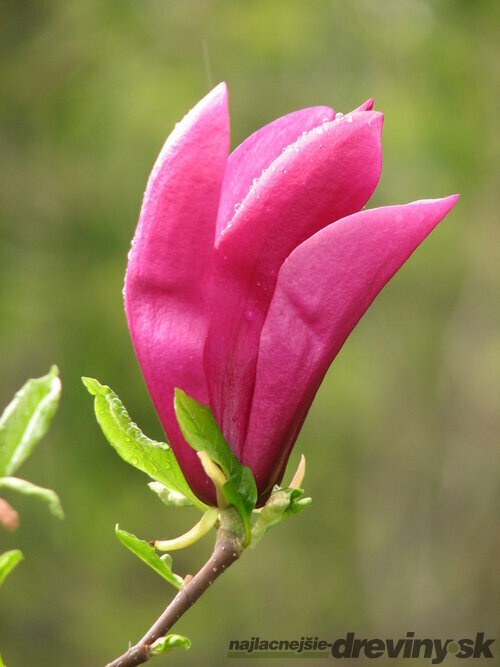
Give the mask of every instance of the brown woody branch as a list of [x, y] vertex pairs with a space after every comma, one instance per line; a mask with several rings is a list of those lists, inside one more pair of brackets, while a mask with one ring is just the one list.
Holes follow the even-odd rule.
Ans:
[[186, 577], [185, 583], [174, 598], [154, 624], [136, 645], [132, 647], [122, 655], [106, 665], [106, 667], [130, 667], [142, 664], [148, 661], [151, 656], [151, 647], [154, 642], [165, 635], [182, 616], [227, 568], [240, 557], [242, 550], [242, 543], [239, 530], [235, 532], [221, 525], [218, 529], [215, 547], [211, 557], [193, 578]]

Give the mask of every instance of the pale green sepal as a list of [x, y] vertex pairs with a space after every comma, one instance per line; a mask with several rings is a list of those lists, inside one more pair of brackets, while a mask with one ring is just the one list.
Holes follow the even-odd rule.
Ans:
[[245, 528], [245, 545], [249, 543], [251, 532], [251, 515], [257, 500], [257, 490], [254, 477], [250, 469], [240, 463], [225, 439], [209, 407], [199, 403], [180, 389], [176, 387], [174, 398], [174, 407], [179, 425], [183, 435], [189, 445], [198, 452], [206, 452], [215, 463], [219, 465], [228, 480], [222, 488], [226, 500], [238, 510], [243, 520]]
[[228, 481], [226, 476], [218, 464], [217, 465], [206, 451], [198, 451], [197, 454], [205, 473], [212, 482], [215, 488], [217, 505], [220, 509], [224, 509], [229, 505], [223, 491], [223, 487]]
[[176, 491], [169, 489], [164, 485], [162, 483], [153, 481], [148, 483], [148, 487], [156, 494], [165, 505], [169, 506], [182, 507], [193, 506], [192, 500]]
[[167, 565], [169, 569], [172, 569], [173, 563], [173, 559], [171, 555], [167, 553], [166, 553], [161, 556], [160, 555], [160, 560], [163, 561]]
[[210, 507], [203, 515], [199, 522], [191, 529], [182, 535], [176, 538], [165, 540], [155, 540], [154, 547], [160, 551], [167, 551], [183, 549], [197, 542], [208, 533], [218, 520], [218, 509], [214, 507]]
[[305, 497], [307, 498], [302, 498], [291, 503], [287, 511], [287, 515], [298, 514], [304, 510], [308, 506], [312, 503], [312, 497]]
[[253, 547], [258, 543], [270, 528], [280, 523], [290, 515], [299, 513], [312, 502], [312, 498], [300, 498], [304, 493], [302, 489], [292, 488], [282, 488], [275, 486], [269, 499], [259, 513], [256, 521], [252, 529], [252, 534], [250, 546]]
[[19, 550], [10, 550], [0, 555], [0, 585], [2, 584], [5, 578], [18, 564], [18, 563], [24, 559], [23, 553]]
[[4, 488], [15, 491], [19, 493], [33, 497], [43, 502], [47, 505], [50, 512], [59, 519], [64, 519], [64, 513], [61, 502], [58, 496], [53, 490], [36, 485], [26, 480], [14, 477], [0, 477], [0, 489]]
[[95, 397], [94, 407], [97, 420], [107, 440], [123, 460], [145, 473], [168, 488], [190, 499], [192, 503], [202, 511], [206, 510], [207, 506], [199, 500], [190, 488], [187, 483], [170, 446], [165, 443], [155, 441], [147, 437], [131, 419], [123, 404], [118, 397], [108, 386], [102, 385], [95, 379], [85, 377], [81, 379], [89, 392]]
[[0, 476], [8, 476], [15, 472], [32, 452], [34, 448], [47, 431], [57, 409], [60, 397], [61, 387], [57, 366], [52, 366], [48, 374], [39, 378], [29, 379], [15, 395], [0, 417]]
[[176, 634], [170, 634], [155, 641], [151, 646], [149, 651], [151, 656], [161, 655], [171, 651], [176, 648], [184, 648], [185, 650], [189, 650], [191, 646], [191, 642], [187, 637]]
[[115, 528], [115, 532], [118, 538], [122, 543], [125, 546], [169, 583], [177, 589], [180, 589], [184, 583], [182, 577], [172, 572], [172, 559], [160, 558], [153, 547], [147, 542], [126, 531], [120, 529], [117, 523]]

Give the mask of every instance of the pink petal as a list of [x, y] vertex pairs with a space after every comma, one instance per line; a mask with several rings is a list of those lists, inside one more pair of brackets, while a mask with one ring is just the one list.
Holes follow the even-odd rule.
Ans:
[[387, 207], [363, 211], [345, 218], [319, 232], [296, 249], [282, 266], [273, 298], [261, 336], [254, 394], [246, 441], [241, 460], [254, 471], [260, 493], [264, 495], [282, 474], [291, 449], [324, 375], [349, 334], [378, 293], [443, 217], [452, 209], [458, 197], [452, 196], [444, 199], [420, 201], [408, 205]]
[[374, 102], [374, 98], [370, 98], [367, 100], [361, 105], [355, 110], [357, 111], [368, 111], [372, 110]]
[[303, 131], [308, 131], [321, 124], [324, 120], [328, 121], [336, 117], [333, 109], [323, 106], [317, 106], [300, 110], [281, 117], [263, 127], [251, 135], [230, 154], [228, 161], [223, 186], [217, 224], [217, 237], [232, 219], [235, 212], [235, 206], [243, 200], [248, 193], [254, 179], [260, 177], [262, 171], [268, 168], [273, 161], [279, 156], [284, 148], [296, 141]]
[[214, 501], [213, 485], [204, 474], [196, 454], [184, 441], [176, 420], [173, 407], [174, 388], [179, 387], [199, 401], [209, 403], [202, 361], [202, 351], [208, 328], [208, 302], [211, 285], [211, 265], [217, 212], [229, 148], [229, 122], [226, 85], [221, 83], [196, 105], [176, 127], [167, 140], [156, 162], [147, 185], [138, 225], [130, 252], [124, 290], [126, 313], [134, 345], [147, 385], [160, 419], [187, 480], [200, 498], [207, 501]]
[[228, 441], [238, 456], [244, 440], [254, 383], [259, 337], [274, 289], [280, 266], [293, 249], [318, 230], [336, 220], [362, 208], [370, 197], [378, 181], [381, 165], [381, 151], [380, 138], [383, 116], [375, 112], [354, 112], [341, 119], [321, 125], [303, 136], [276, 159], [244, 200], [232, 221], [217, 240], [214, 263], [214, 315], [211, 321], [205, 353], [205, 365], [212, 409]]

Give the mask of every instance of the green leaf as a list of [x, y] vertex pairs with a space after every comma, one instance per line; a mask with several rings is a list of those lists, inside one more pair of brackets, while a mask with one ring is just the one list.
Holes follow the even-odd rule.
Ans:
[[153, 547], [147, 542], [138, 538], [132, 534], [120, 529], [118, 524], [115, 529], [115, 533], [124, 546], [125, 546], [169, 583], [177, 589], [180, 589], [184, 583], [182, 577], [172, 572], [172, 559], [166, 554], [167, 558], [160, 558]]
[[64, 519], [64, 513], [61, 502], [57, 494], [52, 490], [39, 486], [20, 478], [12, 477], [0, 477], [0, 489], [4, 488], [18, 492], [22, 494], [34, 497], [47, 504], [49, 511], [55, 516], [60, 519]]
[[2, 584], [5, 578], [17, 565], [24, 557], [20, 550], [10, 550], [0, 555], [0, 585]]
[[181, 390], [175, 388], [174, 406], [178, 422], [184, 437], [189, 444], [198, 452], [205, 451], [215, 463], [219, 465], [228, 480], [223, 487], [223, 493], [229, 503], [235, 506], [241, 515], [244, 523], [247, 543], [250, 537], [251, 525], [250, 517], [257, 500], [257, 490], [254, 478], [250, 469], [240, 463], [225, 439], [215, 419], [209, 406], [202, 405], [190, 397]]
[[275, 486], [269, 499], [261, 510], [257, 519], [252, 529], [251, 546], [254, 547], [262, 538], [269, 529], [280, 523], [289, 516], [300, 512], [312, 502], [312, 498], [299, 498], [304, 494], [303, 490], [294, 488], [282, 488]]
[[181, 494], [168, 488], [159, 482], [149, 482], [148, 486], [160, 499], [165, 505], [178, 507], [193, 506], [192, 500]]
[[15, 395], [12, 401], [5, 409], [0, 418], [0, 476], [9, 475], [16, 471], [33, 450], [36, 445], [47, 431], [57, 409], [61, 390], [61, 384], [56, 366], [52, 366], [48, 374], [42, 377], [28, 380], [25, 384]]
[[200, 404], [180, 389], [175, 388], [174, 405], [176, 416], [183, 434], [188, 443], [197, 451], [206, 451], [212, 460], [220, 466], [228, 478], [232, 471], [240, 466], [239, 461], [226, 441], [215, 419], [209, 406]]
[[157, 640], [151, 645], [150, 650], [151, 655], [161, 655], [171, 651], [175, 648], [182, 648], [189, 650], [191, 646], [191, 642], [187, 637], [176, 634], [170, 634]]
[[91, 378], [81, 378], [89, 393], [95, 397], [94, 406], [97, 420], [107, 440], [123, 460], [145, 473], [168, 488], [190, 499], [191, 503], [203, 511], [208, 507], [199, 500], [188, 485], [179, 466], [171, 448], [168, 444], [152, 440], [146, 436], [142, 432], [132, 420], [119, 398], [108, 386], [102, 385], [96, 380]]

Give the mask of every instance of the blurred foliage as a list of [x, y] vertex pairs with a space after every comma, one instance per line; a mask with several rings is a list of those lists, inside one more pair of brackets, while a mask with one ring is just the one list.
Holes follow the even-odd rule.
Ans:
[[[143, 476], [123, 463], [106, 443], [94, 419], [79, 376], [95, 375], [116, 389], [138, 423], [151, 438], [163, 438], [133, 352], [122, 308], [121, 291], [126, 259], [148, 173], [164, 139], [178, 119], [216, 82], [226, 79], [230, 92], [233, 146], [265, 122], [301, 106], [328, 103], [345, 112], [372, 95], [385, 114], [383, 176], [370, 206], [462, 192], [457, 208], [386, 289], [352, 335], [321, 388], [291, 460], [292, 471], [302, 450], [309, 460], [305, 488], [315, 501], [306, 514], [272, 532], [255, 552], [249, 553], [175, 628], [194, 639], [188, 658], [193, 667], [223, 663], [230, 638], [318, 636], [328, 638], [350, 631], [391, 637], [409, 630], [437, 637], [492, 633], [498, 628], [498, 511], [500, 356], [498, 185], [495, 176], [499, 156], [498, 105], [500, 4], [494, 0], [315, 0], [107, 0], [5, 0], [0, 6], [0, 204], [0, 404], [4, 405], [25, 377], [41, 373], [54, 359], [60, 365], [64, 395], [48, 446], [35, 452], [24, 472], [60, 492], [68, 518], [62, 525], [51, 520], [43, 507], [18, 500], [23, 525], [14, 537], [1, 534], [1, 551], [18, 545], [27, 556], [21, 573], [6, 580], [0, 595], [0, 647], [9, 667], [104, 664], [142, 634], [167, 602], [170, 588], [124, 551], [113, 534], [116, 521], [144, 538], [174, 536], [191, 526], [197, 511], [167, 509], [148, 490]], [[206, 539], [176, 559], [177, 571], [193, 572], [210, 548]], [[168, 657], [171, 665], [187, 664], [181, 651]]]

